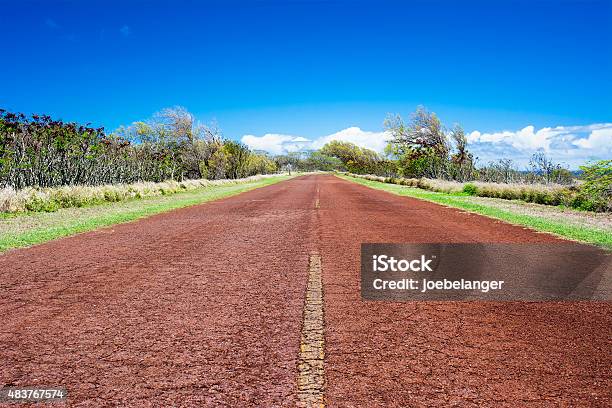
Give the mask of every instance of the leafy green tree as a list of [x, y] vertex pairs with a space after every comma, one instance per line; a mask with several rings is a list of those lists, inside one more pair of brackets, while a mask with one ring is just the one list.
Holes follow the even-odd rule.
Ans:
[[278, 169], [284, 171], [288, 170], [290, 168], [294, 170], [307, 170], [305, 161], [303, 157], [303, 153], [299, 152], [291, 152], [289, 153], [275, 156], [274, 160]]
[[257, 174], [266, 174], [275, 173], [278, 169], [276, 163], [268, 155], [261, 153], [251, 153], [247, 161], [246, 169], [246, 176], [249, 176]]
[[341, 171], [346, 169], [343, 163], [338, 157], [331, 156], [324, 154], [320, 151], [312, 151], [308, 156], [304, 163], [305, 170], [312, 171], [318, 170], [325, 171]]
[[323, 146], [320, 150], [320, 153], [327, 156], [335, 157], [341, 160], [348, 171], [359, 174], [370, 173], [375, 173], [378, 164], [382, 159], [377, 153], [369, 149], [360, 147], [351, 142], [337, 141], [331, 141]]
[[446, 157], [450, 149], [449, 143], [445, 134], [443, 125], [435, 113], [430, 113], [424, 107], [419, 106], [416, 111], [412, 114], [410, 122], [406, 124], [399, 115], [391, 116], [385, 120], [385, 129], [391, 133], [391, 143], [396, 146], [400, 154], [410, 154], [416, 157], [430, 154], [432, 153], [440, 157]]
[[208, 178], [213, 180], [220, 179], [225, 179], [226, 177], [227, 164], [228, 160], [225, 149], [219, 149], [214, 152], [210, 157], [206, 166], [207, 170], [207, 174]]
[[226, 176], [233, 179], [238, 178], [245, 177], [247, 170], [247, 165], [250, 155], [250, 151], [247, 146], [239, 142], [229, 140], [225, 140], [223, 149], [227, 159], [226, 164]]
[[390, 142], [393, 146], [393, 150], [400, 160], [400, 165], [406, 176], [440, 178], [448, 176], [447, 168], [450, 145], [441, 122], [435, 114], [427, 111], [424, 107], [420, 106], [412, 115], [409, 123], [405, 123], [400, 115], [390, 116], [384, 122], [386, 130], [391, 134]]
[[582, 173], [581, 178], [584, 182], [580, 187], [580, 192], [579, 196], [583, 203], [581, 206], [586, 209], [601, 211], [612, 211], [612, 160], [601, 160], [581, 167]]

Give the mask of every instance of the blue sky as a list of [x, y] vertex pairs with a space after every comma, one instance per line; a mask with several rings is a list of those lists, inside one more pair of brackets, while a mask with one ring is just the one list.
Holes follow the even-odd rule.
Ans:
[[[612, 1], [566, 0], [432, 1], [254, 0], [250, 1], [0, 1], [0, 35], [3, 37], [3, 60], [0, 71], [4, 80], [0, 89], [0, 107], [28, 113], [48, 113], [72, 121], [90, 122], [110, 129], [149, 117], [166, 106], [183, 105], [204, 123], [216, 119], [226, 136], [242, 140], [245, 134], [260, 138], [267, 134], [319, 140], [347, 129], [360, 128], [358, 139], [379, 137], [387, 112], [407, 115], [420, 103], [439, 114], [446, 124], [461, 123], [468, 133], [478, 132], [479, 135], [517, 133], [532, 125], [535, 133], [548, 128], [577, 129], [569, 135], [571, 146], [587, 149], [571, 140], [588, 139], [591, 131], [588, 126], [612, 123]], [[572, 163], [591, 157], [612, 156], [606, 142], [608, 127], [598, 141], [599, 150], [559, 157]], [[495, 143], [474, 133], [473, 143]]]

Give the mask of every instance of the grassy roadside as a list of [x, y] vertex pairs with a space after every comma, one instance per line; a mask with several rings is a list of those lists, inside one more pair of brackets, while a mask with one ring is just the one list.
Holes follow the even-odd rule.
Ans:
[[410, 187], [360, 179], [342, 175], [337, 175], [337, 177], [373, 188], [390, 192], [402, 196], [408, 196], [452, 207], [458, 208], [518, 225], [529, 227], [539, 231], [552, 233], [562, 237], [595, 245], [608, 249], [612, 249], [612, 236], [609, 232], [595, 228], [572, 225], [564, 222], [562, 218], [555, 221], [534, 216], [503, 210], [478, 203], [470, 202], [471, 197], [464, 194], [451, 194], [428, 191]]
[[98, 205], [80, 208], [68, 208], [49, 213], [31, 213], [19, 215], [3, 215], [0, 219], [0, 252], [13, 248], [24, 247], [79, 233], [93, 230], [103, 227], [135, 220], [156, 214], [205, 202], [220, 199], [289, 179], [291, 176], [278, 176], [242, 184], [236, 184], [216, 186], [165, 196], [160, 196]]

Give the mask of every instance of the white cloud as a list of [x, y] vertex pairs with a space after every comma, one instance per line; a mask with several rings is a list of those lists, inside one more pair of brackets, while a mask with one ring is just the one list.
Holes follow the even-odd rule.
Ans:
[[129, 26], [127, 25], [123, 25], [119, 30], [121, 34], [125, 37], [127, 37], [131, 34], [131, 30]]
[[313, 140], [304, 137], [298, 136], [278, 134], [266, 134], [262, 136], [244, 135], [240, 140], [252, 149], [259, 150], [264, 150], [274, 154], [283, 154], [288, 152], [301, 151], [313, 149], [319, 149], [329, 142], [335, 140], [351, 142], [359, 146], [380, 152], [384, 150], [388, 136], [387, 132], [376, 132], [364, 131], [357, 127], [350, 127], [335, 133], [320, 137]]
[[581, 126], [566, 126], [548, 127], [537, 130], [531, 125], [517, 131], [504, 131], [491, 133], [471, 132], [468, 136], [469, 146], [476, 154], [482, 163], [501, 158], [511, 158], [520, 166], [527, 166], [530, 156], [537, 151], [543, 151], [554, 160], [575, 168], [589, 160], [608, 159], [612, 158], [612, 123], [606, 123]]
[[[504, 131], [485, 133], [475, 130], [468, 134], [468, 147], [479, 159], [480, 165], [502, 158], [511, 158], [520, 169], [527, 166], [532, 155], [537, 151], [543, 151], [555, 161], [574, 169], [590, 160], [612, 159], [612, 123], [580, 126], [560, 126], [537, 129], [531, 125], [515, 131]], [[299, 136], [278, 134], [266, 134], [262, 136], [244, 135], [241, 140], [252, 149], [263, 150], [276, 154], [320, 148], [327, 143], [333, 140], [346, 141], [382, 153], [390, 135], [386, 132], [365, 131], [357, 127], [350, 127], [335, 133], [311, 139]]]
[[310, 140], [306, 138], [302, 137], [297, 137], [292, 140], [294, 142], [309, 142]]
[[481, 134], [480, 132], [476, 131], [471, 132], [468, 137], [468, 141], [474, 143], [503, 143], [511, 145], [518, 149], [528, 149], [532, 150], [545, 149], [545, 150], [549, 148], [550, 141], [549, 137], [555, 134], [550, 128], [543, 128], [536, 132], [534, 126], [530, 125], [516, 132], [505, 131], [494, 133], [487, 133]]
[[609, 154], [612, 144], [612, 126], [608, 128], [604, 128], [593, 130], [587, 138], [581, 139], [577, 139], [574, 144], [585, 149], [603, 149], [605, 152], [606, 148]]
[[304, 150], [312, 142], [308, 139], [302, 137], [278, 134], [266, 134], [260, 137], [252, 135], [244, 135], [241, 140], [245, 144], [252, 149], [257, 150], [263, 150], [273, 154], [283, 154], [289, 152]]
[[313, 148], [318, 149], [327, 143], [333, 140], [351, 142], [361, 147], [364, 147], [378, 152], [382, 152], [386, 145], [389, 135], [385, 132], [376, 132], [364, 131], [357, 127], [350, 127], [333, 134], [316, 139], [313, 143]]

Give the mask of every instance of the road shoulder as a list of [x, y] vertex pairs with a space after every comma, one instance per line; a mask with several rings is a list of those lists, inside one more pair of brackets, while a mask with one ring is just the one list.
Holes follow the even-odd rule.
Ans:
[[247, 183], [215, 186], [193, 191], [164, 196], [111, 203], [79, 208], [65, 208], [52, 213], [40, 212], [27, 214], [6, 216], [0, 218], [0, 252], [15, 248], [25, 247], [46, 242], [60, 238], [132, 221], [169, 211], [233, 196], [254, 189], [268, 186], [292, 178], [288, 176], [278, 176]]
[[509, 205], [501, 207], [494, 201], [489, 202], [483, 199], [476, 201], [473, 197], [426, 191], [415, 188], [360, 179], [342, 175], [336, 175], [336, 177], [375, 189], [381, 190], [402, 196], [406, 196], [431, 202], [445, 206], [459, 209], [507, 222], [512, 224], [530, 228], [540, 232], [550, 233], [563, 238], [585, 243], [596, 245], [605, 249], [612, 250], [612, 233], [604, 227], [596, 227], [588, 224], [580, 225], [572, 218], [563, 216], [562, 211], [553, 219], [540, 214], [536, 215], [519, 205]]

